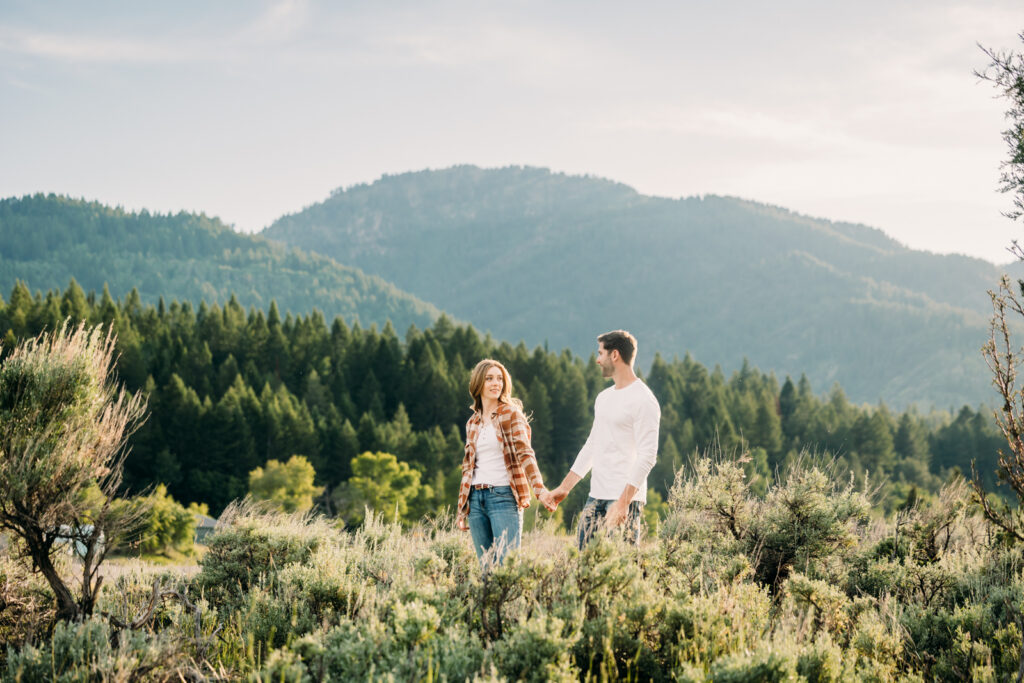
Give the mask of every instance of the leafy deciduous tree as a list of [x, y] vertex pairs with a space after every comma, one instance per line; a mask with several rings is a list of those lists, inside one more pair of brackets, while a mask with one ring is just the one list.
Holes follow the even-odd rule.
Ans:
[[383, 514], [386, 518], [395, 517], [405, 519], [412, 503], [420, 493], [420, 472], [399, 461], [393, 454], [381, 452], [365, 452], [352, 460], [353, 476], [338, 491], [337, 499], [339, 512], [349, 523], [357, 524], [362, 521], [364, 508], [369, 508]]
[[[169, 496], [165, 485], [159, 484], [154, 491], [143, 499], [146, 509], [145, 525], [141, 532], [140, 546], [143, 551], [149, 553], [159, 553], [171, 550], [186, 551], [192, 546], [196, 524], [196, 519], [193, 510], [188, 509]], [[197, 506], [194, 511], [200, 511]]]
[[305, 512], [312, 508], [313, 498], [323, 493], [323, 487], [314, 486], [315, 470], [304, 455], [292, 455], [286, 463], [282, 463], [275, 459], [268, 460], [265, 468], [258, 467], [249, 473], [249, 489], [254, 499], [270, 501], [286, 512]]

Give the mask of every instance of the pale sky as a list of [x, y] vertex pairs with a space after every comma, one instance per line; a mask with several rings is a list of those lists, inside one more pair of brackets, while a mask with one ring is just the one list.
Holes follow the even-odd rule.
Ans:
[[88, 2], [0, 0], [0, 197], [53, 191], [135, 210], [206, 212], [244, 231], [258, 231], [281, 215], [325, 199], [333, 188], [373, 181], [382, 175], [468, 163], [488, 167], [528, 165], [611, 178], [647, 194], [671, 197], [711, 194], [740, 196], [820, 217], [868, 224], [915, 248], [1009, 262], [1005, 248], [1024, 231], [1000, 213], [1011, 209], [1010, 197], [997, 193], [1006, 103], [971, 73], [988, 63], [977, 44], [1020, 51], [1024, 4], [1020, 0], [807, 2], [563, 2], [556, 0], [350, 2]]

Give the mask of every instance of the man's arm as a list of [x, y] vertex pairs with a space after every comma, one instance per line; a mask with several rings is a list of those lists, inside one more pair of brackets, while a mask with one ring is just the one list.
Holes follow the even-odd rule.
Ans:
[[660, 417], [660, 407], [654, 397], [650, 395], [637, 408], [633, 423], [633, 437], [636, 448], [636, 458], [630, 472], [627, 483], [637, 488], [641, 486], [656, 463], [659, 439]]

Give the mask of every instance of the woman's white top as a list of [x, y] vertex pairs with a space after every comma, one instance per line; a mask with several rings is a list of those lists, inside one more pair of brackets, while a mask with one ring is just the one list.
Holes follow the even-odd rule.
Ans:
[[471, 485], [485, 484], [495, 486], [510, 486], [510, 480], [506, 466], [503, 451], [498, 439], [492, 422], [485, 419], [477, 435], [476, 448], [476, 467]]

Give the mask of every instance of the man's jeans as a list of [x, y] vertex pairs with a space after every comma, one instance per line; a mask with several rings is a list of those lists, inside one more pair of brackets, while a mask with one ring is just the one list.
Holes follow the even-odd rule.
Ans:
[[[595, 499], [588, 496], [587, 502], [580, 514], [578, 526], [578, 547], [582, 551], [597, 531], [601, 529], [608, 509], [615, 501], [611, 500]], [[629, 504], [626, 518], [619, 528], [628, 542], [638, 544], [641, 536], [643, 504], [639, 501], [633, 501]]]
[[475, 550], [484, 570], [501, 563], [509, 550], [520, 547], [523, 523], [523, 512], [519, 507], [510, 486], [499, 486], [486, 489], [470, 489], [468, 522]]

